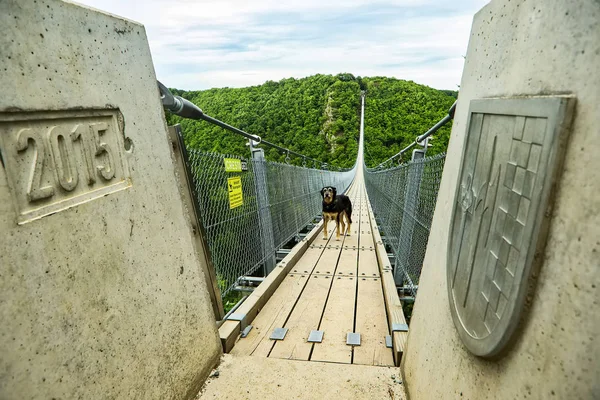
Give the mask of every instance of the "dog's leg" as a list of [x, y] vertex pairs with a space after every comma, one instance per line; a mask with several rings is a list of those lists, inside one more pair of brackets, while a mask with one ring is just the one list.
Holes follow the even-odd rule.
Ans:
[[346, 228], [344, 220], [345, 213], [344, 212], [340, 215], [339, 219], [339, 223], [341, 226], [341, 235], [343, 236], [347, 235], [346, 234], [345, 228]]
[[323, 216], [323, 229], [324, 235], [323, 240], [327, 240], [328, 236], [327, 229], [328, 217], [324, 215]]
[[350, 200], [348, 200], [348, 206], [346, 210], [346, 215], [348, 224], [347, 233], [348, 237], [351, 233], [351, 227], [352, 221], [351, 217], [352, 213], [352, 204]]
[[351, 225], [352, 223], [350, 219], [346, 214], [347, 222], [347, 226], [346, 235], [349, 236], [350, 236], [351, 230]]

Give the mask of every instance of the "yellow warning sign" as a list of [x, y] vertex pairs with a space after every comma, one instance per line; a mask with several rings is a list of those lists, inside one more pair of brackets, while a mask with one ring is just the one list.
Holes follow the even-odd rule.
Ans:
[[229, 194], [230, 210], [237, 207], [243, 205], [242, 188], [241, 178], [239, 176], [235, 177], [228, 178], [228, 190]]
[[228, 158], [224, 158], [225, 171], [228, 172], [241, 172], [242, 170], [242, 165], [241, 160], [237, 159]]

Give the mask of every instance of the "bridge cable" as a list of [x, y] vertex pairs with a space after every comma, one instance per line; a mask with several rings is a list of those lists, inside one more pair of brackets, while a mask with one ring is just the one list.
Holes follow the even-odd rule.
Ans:
[[[167, 110], [181, 117], [198, 120], [203, 120], [254, 141], [254, 145], [263, 144], [277, 150], [281, 153], [286, 155], [285, 162], [289, 164], [290, 158], [290, 154], [305, 160], [312, 160], [314, 164], [321, 164], [321, 161], [315, 159], [305, 155], [264, 140], [260, 136], [248, 133], [210, 116], [206, 114], [197, 106], [188, 100], [178, 96], [174, 96], [167, 87], [163, 85], [160, 81], [157, 81], [163, 106]], [[341, 172], [347, 169], [340, 169]]]

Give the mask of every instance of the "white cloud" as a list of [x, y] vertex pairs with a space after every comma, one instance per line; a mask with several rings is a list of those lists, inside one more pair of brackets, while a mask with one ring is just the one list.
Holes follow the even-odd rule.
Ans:
[[331, 73], [348, 72], [363, 76], [385, 75], [406, 79], [438, 88], [454, 89], [460, 81], [472, 17], [487, 1], [483, 0], [468, 0], [460, 2], [445, 0], [335, 0], [326, 2], [322, 0], [285, 1], [281, 0], [214, 0], [210, 1], [178, 0], [123, 1], [119, 0], [79, 0], [84, 4], [138, 21], [145, 25], [158, 76], [168, 86], [191, 90], [225, 86], [237, 87], [261, 84], [267, 80], [277, 80], [288, 77], [301, 77], [318, 73]]

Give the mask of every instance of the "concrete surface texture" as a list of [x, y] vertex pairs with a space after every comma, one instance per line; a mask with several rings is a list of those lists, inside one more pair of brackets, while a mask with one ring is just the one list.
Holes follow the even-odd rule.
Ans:
[[377, 399], [400, 400], [406, 399], [398, 368], [366, 366], [334, 363], [300, 361], [249, 356], [233, 356], [225, 353], [218, 369], [214, 371], [196, 400], [221, 399], [247, 400], [252, 399], [354, 399], [358, 400]]
[[205, 280], [200, 270], [178, 188], [151, 57], [144, 28], [136, 23], [59, 0], [33, 1], [4, 0], [0, 2], [0, 147], [2, 154], [0, 174], [0, 399], [166, 399], [193, 398], [219, 358], [221, 351]]
[[[600, 322], [598, 315], [600, 296], [600, 165], [599, 157], [600, 71], [600, 2], [593, 0], [570, 2], [560, 0], [526, 1], [494, 0], [475, 15], [446, 162], [409, 334], [408, 347], [402, 367], [410, 399], [585, 399], [600, 398], [600, 342]], [[574, 121], [553, 211], [548, 239], [529, 312], [510, 351], [501, 359], [490, 361], [475, 357], [465, 349], [452, 322], [447, 291], [446, 264], [448, 233], [465, 136], [469, 104], [472, 99], [526, 95], [547, 95], [573, 93], [577, 99]]]

